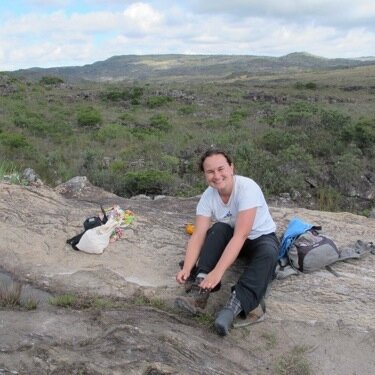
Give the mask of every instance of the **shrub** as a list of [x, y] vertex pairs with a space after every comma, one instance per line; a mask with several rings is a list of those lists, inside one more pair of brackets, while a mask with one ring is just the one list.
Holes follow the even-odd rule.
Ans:
[[21, 149], [29, 147], [30, 145], [25, 136], [21, 134], [17, 133], [1, 133], [0, 136], [0, 142], [11, 149]]
[[115, 193], [120, 195], [131, 196], [139, 194], [143, 194], [154, 195], [167, 193], [173, 181], [173, 176], [169, 172], [156, 170], [152, 169], [133, 172], [129, 172], [124, 175], [122, 181], [122, 191], [116, 191]]
[[335, 184], [338, 191], [349, 195], [354, 186], [357, 186], [361, 178], [363, 167], [362, 163], [358, 156], [351, 152], [347, 152], [337, 158], [332, 171], [333, 175], [333, 181]]
[[156, 114], [150, 118], [150, 126], [152, 129], [156, 129], [161, 131], [164, 132], [171, 130], [172, 126], [169, 122], [168, 118], [165, 115], [161, 114]]
[[248, 113], [248, 111], [244, 109], [237, 109], [231, 113], [230, 116], [228, 124], [233, 127], [235, 128], [239, 128], [240, 126], [241, 121], [247, 117]]
[[131, 135], [127, 129], [120, 125], [114, 124], [109, 124], [99, 129], [95, 136], [95, 138], [99, 141], [103, 143], [107, 141], [107, 140], [120, 139], [127, 138]]
[[194, 113], [196, 109], [195, 108], [195, 107], [191, 105], [187, 105], [183, 107], [181, 107], [178, 111], [178, 113], [181, 115], [188, 115]]
[[325, 186], [318, 188], [318, 189], [316, 193], [318, 204], [318, 209], [324, 211], [338, 211], [342, 203], [342, 195], [337, 191], [333, 188], [329, 186]]
[[59, 84], [64, 83], [63, 79], [59, 78], [60, 77], [48, 76], [44, 76], [40, 79], [39, 83], [45, 85], [55, 85]]
[[[279, 152], [287, 148], [291, 145], [297, 143], [298, 139], [297, 134], [289, 132], [284, 131], [280, 129], [274, 128], [276, 129], [271, 129], [264, 134], [260, 141], [260, 145], [264, 147], [268, 151], [276, 155]], [[304, 137], [303, 133], [301, 136]]]
[[309, 82], [305, 84], [305, 88], [308, 89], [312, 90], [316, 90], [317, 86], [316, 83], [312, 82]]
[[91, 106], [85, 108], [81, 108], [78, 112], [77, 117], [77, 122], [79, 126], [84, 127], [95, 127], [101, 124], [102, 122], [102, 118], [101, 114], [98, 109], [95, 108]]
[[172, 100], [169, 96], [159, 95], [157, 96], [151, 96], [147, 99], [146, 103], [148, 107], [153, 108], [160, 107], [166, 104], [167, 103], [172, 101]]
[[351, 120], [350, 116], [345, 115], [335, 110], [330, 110], [324, 109], [320, 111], [321, 124], [322, 126], [333, 133], [338, 131], [342, 131], [344, 128], [350, 124]]
[[374, 146], [375, 142], [375, 119], [362, 118], [354, 125], [354, 139], [359, 148], [365, 149], [371, 146]]
[[294, 127], [305, 127], [311, 125], [315, 120], [314, 116], [317, 112], [317, 108], [309, 103], [307, 102], [296, 102], [291, 105], [283, 112], [278, 115], [276, 121], [283, 123], [287, 126]]
[[130, 98], [130, 94], [128, 90], [111, 90], [104, 93], [101, 93], [100, 96], [102, 100], [110, 101], [114, 101], [116, 102], [122, 100], [127, 100]]
[[112, 101], [114, 102], [130, 100], [132, 104], [139, 104], [139, 101], [143, 95], [144, 91], [143, 87], [139, 87], [135, 86], [135, 87], [128, 89], [120, 89], [118, 88], [109, 90], [100, 94], [101, 99], [107, 101]]
[[34, 112], [19, 111], [14, 114], [13, 119], [14, 124], [18, 127], [26, 129], [33, 135], [44, 137], [49, 136], [53, 136], [57, 138], [62, 134], [69, 134], [71, 131], [71, 127], [65, 124], [61, 124], [57, 125], [54, 121], [53, 123], [47, 121], [42, 114]]
[[302, 83], [304, 82], [298, 82], [295, 84], [295, 88], [299, 89], [303, 89], [316, 90], [317, 88], [317, 87], [316, 83], [312, 82]]

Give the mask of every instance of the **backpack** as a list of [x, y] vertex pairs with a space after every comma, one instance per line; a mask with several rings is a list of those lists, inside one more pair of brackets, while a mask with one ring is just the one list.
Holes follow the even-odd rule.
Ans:
[[340, 252], [333, 240], [324, 235], [318, 233], [318, 231], [311, 228], [294, 240], [287, 254], [290, 265], [294, 268], [302, 272], [313, 272], [332, 264], [340, 259]]
[[277, 271], [279, 278], [283, 278], [287, 276], [301, 272], [312, 272], [326, 267], [338, 261], [349, 259], [358, 258], [366, 252], [370, 251], [374, 247], [372, 243], [365, 243], [359, 240], [356, 243], [354, 247], [347, 247], [339, 249], [332, 239], [325, 235], [320, 233], [322, 228], [305, 222], [298, 218], [293, 218], [289, 223], [282, 237], [279, 252], [279, 265]]

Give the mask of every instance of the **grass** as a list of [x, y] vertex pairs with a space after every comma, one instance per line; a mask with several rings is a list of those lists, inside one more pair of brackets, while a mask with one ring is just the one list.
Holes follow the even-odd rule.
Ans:
[[18, 283], [13, 283], [9, 286], [5, 285], [6, 284], [1, 284], [0, 289], [0, 305], [3, 307], [11, 307], [20, 306], [21, 304], [20, 300], [21, 298], [22, 285]]
[[275, 334], [273, 333], [268, 333], [266, 332], [261, 335], [261, 336], [265, 341], [266, 345], [266, 349], [272, 349], [276, 347], [277, 343], [277, 338]]
[[156, 298], [149, 298], [143, 295], [139, 295], [135, 296], [129, 300], [123, 300], [118, 298], [85, 296], [67, 293], [65, 294], [57, 295], [49, 299], [49, 303], [54, 306], [65, 308], [70, 308], [79, 310], [88, 309], [97, 309], [101, 310], [110, 309], [120, 309], [130, 305], [147, 306], [166, 311], [168, 310], [168, 308], [163, 300]]
[[67, 308], [68, 307], [72, 307], [76, 305], [78, 300], [79, 299], [75, 296], [71, 294], [64, 294], [56, 296], [50, 298], [49, 301], [50, 304], [55, 306]]
[[215, 319], [213, 315], [207, 313], [203, 313], [193, 317], [193, 320], [197, 322], [199, 324], [206, 327], [212, 327]]
[[22, 308], [28, 310], [32, 310], [36, 309], [38, 304], [37, 301], [30, 297], [25, 301], [21, 298], [22, 290], [22, 284], [13, 281], [10, 285], [5, 285], [4, 283], [0, 283], [0, 307], [15, 308]]
[[305, 359], [305, 354], [308, 350], [308, 348], [304, 346], [295, 346], [290, 353], [288, 353], [281, 357], [277, 362], [275, 366], [275, 374], [280, 375], [310, 375], [312, 372], [310, 364], [306, 358]]
[[1, 162], [0, 165], [0, 181], [4, 181], [8, 182], [12, 184], [16, 184], [20, 185], [21, 184], [25, 184], [26, 182], [23, 178], [22, 180], [21, 174], [17, 169], [17, 168], [13, 163], [9, 162]]

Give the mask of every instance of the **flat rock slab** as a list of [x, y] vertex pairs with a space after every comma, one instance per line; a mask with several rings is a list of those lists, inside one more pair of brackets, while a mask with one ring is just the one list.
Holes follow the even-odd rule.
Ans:
[[[194, 219], [197, 197], [188, 199], [165, 197], [156, 200], [144, 199], [125, 199], [91, 186], [83, 189], [78, 196], [67, 198], [46, 186], [28, 187], [1, 183], [0, 188], [0, 247], [2, 267], [24, 281], [30, 282], [42, 288], [57, 292], [70, 292], [105, 296], [130, 297], [140, 292], [149, 297], [159, 298], [171, 302], [176, 295], [182, 293], [182, 288], [176, 284], [175, 279], [179, 261], [183, 259], [188, 236], [184, 230], [184, 225]], [[323, 270], [309, 274], [301, 274], [274, 282], [267, 303], [268, 317], [276, 321], [298, 321], [311, 324], [341, 325], [367, 331], [375, 328], [375, 255], [365, 254], [362, 258], [338, 263], [332, 266], [336, 274]], [[334, 213], [295, 208], [271, 207], [272, 214], [278, 225], [279, 237], [292, 217], [297, 216], [303, 220], [323, 227], [323, 232], [333, 238], [338, 246], [353, 246], [358, 239], [366, 242], [375, 241], [375, 220], [348, 213]], [[123, 208], [132, 210], [135, 214], [135, 221], [125, 232], [124, 238], [109, 245], [102, 255], [93, 255], [73, 250], [65, 241], [83, 230], [82, 225], [85, 218], [100, 213], [100, 204], [107, 206], [118, 204]], [[227, 297], [232, 283], [236, 280], [242, 264], [238, 263], [227, 272], [221, 291], [212, 295], [208, 311], [215, 312]]]
[[[119, 309], [77, 310], [58, 308], [44, 302], [34, 311], [0, 310], [0, 373], [36, 375], [53, 374], [136, 374], [186, 374], [223, 375], [250, 374], [267, 375], [281, 372], [275, 369], [281, 361], [296, 372], [296, 361], [307, 360], [313, 374], [370, 375], [375, 367], [373, 351], [375, 343], [374, 301], [375, 255], [367, 254], [360, 259], [338, 263], [333, 266], [335, 274], [325, 270], [274, 281], [267, 302], [267, 318], [263, 323], [234, 330], [224, 339], [214, 332], [210, 323], [179, 314], [144, 305], [135, 305], [132, 299]], [[126, 200], [90, 185], [81, 187], [76, 191], [0, 184], [0, 242], [1, 266], [20, 280], [51, 292], [124, 297], [145, 296], [171, 303], [176, 295], [182, 293], [182, 288], [174, 283], [179, 261], [183, 258], [188, 235], [184, 231], [184, 224], [193, 220], [197, 198], [185, 199], [166, 197], [155, 200], [146, 199]], [[134, 211], [136, 218], [123, 239], [109, 245], [102, 255], [92, 255], [75, 251], [65, 243], [67, 239], [81, 232], [83, 220], [99, 213], [100, 204], [107, 206], [116, 204]], [[332, 236], [339, 246], [353, 246], [356, 240], [373, 241], [375, 233], [374, 220], [346, 213], [332, 213], [293, 208], [271, 207], [280, 235], [294, 215], [310, 223], [322, 225], [325, 233]], [[225, 300], [243, 265], [238, 261], [226, 274], [221, 292], [212, 294], [207, 312], [214, 313]], [[303, 351], [303, 356], [293, 360], [291, 355], [297, 349]], [[10, 278], [2, 272], [0, 282]]]

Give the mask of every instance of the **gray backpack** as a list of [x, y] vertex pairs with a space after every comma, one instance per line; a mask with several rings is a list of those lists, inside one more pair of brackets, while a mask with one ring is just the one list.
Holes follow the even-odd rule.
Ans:
[[312, 272], [322, 268], [335, 262], [340, 259], [340, 253], [336, 245], [331, 239], [324, 235], [319, 234], [316, 230], [312, 229], [300, 235], [292, 244], [288, 251], [289, 262], [292, 267], [302, 272]]

